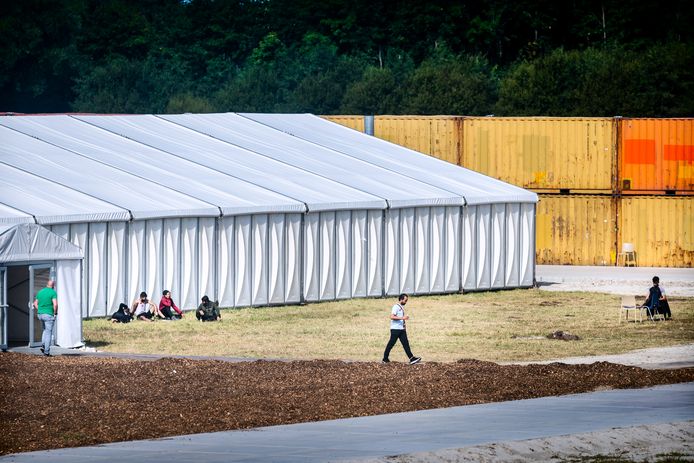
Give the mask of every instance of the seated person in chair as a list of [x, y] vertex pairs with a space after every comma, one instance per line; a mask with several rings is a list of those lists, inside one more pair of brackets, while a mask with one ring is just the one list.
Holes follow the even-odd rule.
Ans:
[[206, 295], [202, 297], [202, 302], [199, 306], [196, 311], [196, 316], [198, 320], [203, 321], [221, 321], [221, 314], [218, 307], [218, 303], [216, 300], [213, 304]]
[[[661, 306], [664, 299], [665, 299], [663, 295], [659, 286], [659, 276], [654, 276], [652, 280], [653, 286], [649, 289], [649, 293], [642, 307], [646, 307], [648, 311], [648, 316], [652, 318], [658, 314], [664, 313]], [[669, 314], [669, 306], [667, 311]]]

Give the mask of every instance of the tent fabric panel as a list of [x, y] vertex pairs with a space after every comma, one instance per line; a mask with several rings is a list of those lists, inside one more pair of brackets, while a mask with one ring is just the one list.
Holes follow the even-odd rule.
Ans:
[[319, 228], [320, 250], [319, 260], [320, 259], [319, 293], [320, 300], [334, 300], [336, 297], [336, 264], [335, 260], [336, 244], [335, 236], [336, 212], [320, 212]]
[[406, 293], [410, 294], [416, 292], [415, 284], [416, 256], [415, 208], [400, 209], [400, 220], [399, 241], [396, 249], [399, 249], [400, 256], [399, 263], [400, 286], [397, 293]]
[[191, 308], [196, 307], [201, 301], [202, 296], [207, 295], [212, 300], [219, 300], [219, 295], [216, 288], [216, 256], [218, 255], [217, 246], [217, 230], [218, 220], [210, 218], [200, 218], [198, 221], [198, 235], [199, 239], [198, 244], [198, 292], [197, 297]]
[[386, 211], [385, 218], [385, 231], [384, 244], [385, 248], [384, 267], [383, 271], [385, 280], [385, 294], [392, 295], [399, 294], [400, 290], [400, 269], [399, 260], [400, 254], [398, 249], [400, 224], [400, 209], [391, 209]]
[[270, 257], [268, 247], [268, 215], [252, 215], [252, 241], [251, 245], [252, 259], [251, 266], [252, 272], [252, 305], [264, 305], [268, 303], [268, 278], [269, 274], [268, 269]]
[[145, 274], [146, 289], [145, 290], [152, 301], [157, 304], [161, 297], [163, 289], [163, 241], [164, 223], [163, 219], [152, 219], [146, 221], [146, 258], [144, 270]]
[[520, 258], [521, 265], [520, 278], [520, 287], [531, 287], [535, 282], [535, 276], [534, 272], [535, 266], [535, 220], [536, 206], [533, 204], [521, 204], [521, 221]]
[[[128, 260], [129, 264], [128, 273], [128, 283], [126, 293], [126, 303], [130, 306], [131, 302], [137, 298], [142, 291], [146, 291], [146, 278], [148, 258], [146, 252], [146, 222], [141, 220], [131, 222], [129, 229], [129, 238]], [[148, 297], [152, 298], [154, 294], [148, 293]]]
[[88, 265], [89, 284], [88, 291], [88, 311], [90, 317], [108, 316], [107, 307], [107, 295], [106, 286], [107, 282], [106, 278], [108, 273], [107, 262], [107, 223], [94, 223], [89, 226]]
[[477, 218], [478, 206], [466, 206], [463, 210], [461, 237], [462, 241], [462, 286], [464, 290], [474, 290], [477, 286], [477, 261], [478, 253], [476, 249], [477, 239]]
[[108, 243], [107, 266], [108, 271], [107, 278], [107, 313], [111, 314], [118, 310], [120, 303], [131, 303], [126, 298], [126, 245], [127, 227], [125, 222], [112, 222], [108, 224]]
[[414, 242], [415, 248], [414, 269], [414, 285], [416, 293], [428, 293], [430, 290], [430, 280], [431, 274], [430, 263], [433, 258], [431, 254], [432, 243], [430, 226], [432, 217], [430, 208], [415, 208]]
[[217, 262], [218, 274], [217, 280], [219, 291], [219, 299], [221, 307], [231, 307], [235, 306], [235, 293], [234, 289], [235, 277], [235, 256], [234, 252], [235, 244], [235, 240], [234, 236], [235, 230], [235, 219], [232, 215], [231, 217], [222, 217], [220, 220], [220, 228], [218, 246]]
[[364, 210], [357, 210], [352, 212], [351, 234], [352, 250], [351, 254], [352, 266], [351, 278], [350, 297], [367, 297], [368, 254], [367, 231], [367, 216], [368, 212]]
[[477, 262], [476, 275], [477, 277], [475, 289], [478, 290], [491, 288], [491, 255], [492, 251], [491, 236], [491, 205], [478, 205], [476, 231]]
[[282, 214], [271, 214], [268, 219], [268, 246], [267, 246], [269, 258], [268, 273], [268, 302], [274, 304], [280, 304], [285, 302], [285, 292], [286, 260], [287, 256], [286, 249], [286, 229], [285, 216]]
[[299, 214], [287, 214], [285, 217], [285, 244], [286, 251], [285, 270], [285, 295], [284, 300], [288, 303], [298, 303], [302, 301], [301, 286], [301, 262], [302, 216]]
[[304, 296], [307, 301], [316, 301], [320, 299], [320, 238], [319, 233], [320, 213], [309, 213], [304, 216]]
[[251, 216], [237, 216], [235, 220], [234, 241], [234, 254], [235, 258], [234, 265], [235, 281], [234, 286], [235, 300], [234, 307], [249, 306], [252, 304], [252, 282], [253, 260], [251, 238], [252, 240], [251, 220]]
[[[89, 275], [86, 270], [88, 263], [89, 223], [71, 223], [73, 224], [58, 225], [54, 225], [50, 228], [53, 231], [60, 229], [61, 233], [65, 233], [65, 238], [83, 250], [85, 254], [81, 269], [82, 269], [81, 284], [81, 301], [88, 301], [88, 277]], [[81, 307], [82, 311], [82, 315], [86, 317], [88, 313], [86, 305], [82, 303]]]
[[82, 260], [63, 260], [61, 259], [56, 261], [56, 279], [59, 285], [58, 298], [59, 315], [56, 319], [56, 344], [63, 348], [75, 348], [83, 346], [81, 327], [81, 308], [82, 304], [81, 293], [81, 270]]
[[176, 305], [180, 307], [181, 297], [181, 276], [182, 272], [181, 263], [181, 219], [163, 219], [163, 231], [161, 252], [162, 254], [162, 290], [156, 295], [162, 297], [164, 289], [172, 292], [171, 296]]
[[446, 207], [444, 228], [446, 229], [444, 234], [445, 246], [443, 277], [444, 281], [443, 292], [457, 292], [461, 287], [460, 264], [462, 255], [461, 242], [462, 231], [460, 226], [461, 216], [461, 208]]
[[340, 211], [335, 213], [335, 274], [336, 298], [341, 299], [351, 298], [352, 256], [352, 242], [351, 227], [352, 215], [351, 211]]
[[431, 208], [430, 235], [430, 244], [429, 248], [430, 259], [428, 269], [429, 279], [428, 292], [443, 292], [445, 288], [445, 265], [447, 256], [451, 253], [447, 248], [447, 242], [445, 238], [446, 228], [445, 226], [446, 208], [442, 207]]
[[512, 203], [507, 205], [506, 212], [507, 216], [506, 225], [506, 260], [505, 265], [506, 269], [505, 278], [505, 287], [512, 288], [518, 287], [520, 283], [519, 275], [520, 271], [520, 209], [521, 205], [517, 203]]
[[368, 249], [367, 254], [368, 263], [367, 272], [367, 296], [380, 296], [384, 294], [383, 290], [384, 286], [383, 281], [383, 261], [382, 257], [385, 251], [385, 247], [383, 244], [383, 237], [384, 223], [382, 211], [367, 211], [367, 231], [368, 235], [367, 242]]
[[498, 289], [505, 287], [505, 280], [504, 276], [505, 272], [506, 228], [505, 204], [493, 204], [491, 207], [491, 214], [490, 218], [491, 222], [490, 230], [491, 236], [491, 250], [490, 254], [491, 260], [491, 288]]
[[180, 309], [186, 308], [197, 307], [199, 301], [202, 296], [198, 287], [198, 280], [200, 273], [198, 265], [199, 263], [199, 253], [198, 240], [202, 231], [198, 227], [198, 219], [192, 218], [181, 218], [180, 255], [180, 292], [177, 303]]

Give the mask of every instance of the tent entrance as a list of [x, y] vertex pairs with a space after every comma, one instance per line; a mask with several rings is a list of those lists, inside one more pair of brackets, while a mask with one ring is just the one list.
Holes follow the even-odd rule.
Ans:
[[33, 306], [33, 301], [37, 292], [45, 286], [49, 278], [54, 277], [55, 272], [53, 264], [33, 264], [31, 265], [7, 266], [0, 271], [0, 281], [2, 285], [0, 298], [3, 316], [2, 324], [3, 334], [2, 347], [25, 345], [32, 347], [41, 346], [42, 325]]

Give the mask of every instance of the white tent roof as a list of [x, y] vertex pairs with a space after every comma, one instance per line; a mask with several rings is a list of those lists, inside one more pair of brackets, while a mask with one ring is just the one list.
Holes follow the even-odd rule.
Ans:
[[[487, 176], [411, 150], [359, 132], [310, 114], [241, 114], [242, 116], [321, 146], [327, 147], [348, 155], [399, 173], [404, 174], [463, 196], [468, 204], [476, 204], [514, 202], [537, 202], [537, 194]], [[225, 114], [209, 115], [219, 120], [229, 116]]]
[[35, 223], [34, 219], [32, 216], [10, 206], [0, 203], [0, 226], [13, 224], [24, 223]]
[[[220, 216], [220, 211], [217, 206], [191, 197], [125, 172], [113, 168], [5, 127], [0, 127], [0, 139], [4, 140], [0, 148], [0, 158], [4, 163], [30, 172], [53, 182], [68, 186], [73, 189], [101, 199], [129, 210], [135, 219], [171, 217], [189, 217]], [[9, 117], [2, 125], [12, 121], [13, 117]], [[162, 176], [166, 172], [162, 168]]]
[[285, 162], [334, 181], [339, 182], [388, 200], [392, 208], [440, 205], [450, 205], [459, 206], [464, 204], [460, 195], [423, 183], [418, 180], [344, 154], [286, 134], [276, 130], [268, 130], [268, 127], [236, 114], [221, 114], [183, 115], [164, 115], [159, 117], [176, 123], [269, 158]]
[[46, 116], [0, 116], [0, 174], [3, 184], [0, 194], [0, 223], [36, 222], [45, 224], [178, 217], [205, 217], [257, 213], [386, 208], [537, 201], [537, 194], [309, 115], [228, 114], [160, 116], [149, 115], [111, 116], [62, 115]]
[[8, 226], [0, 226], [0, 263], [47, 260], [79, 259], [83, 258], [82, 250], [76, 245], [53, 233], [40, 225], [27, 223]]
[[367, 209], [384, 209], [386, 205], [385, 201], [372, 195], [308, 172], [298, 167], [262, 156], [245, 149], [228, 144], [202, 134], [151, 115], [133, 115], [129, 116], [75, 116], [75, 118], [88, 122], [117, 134], [221, 172], [248, 180], [264, 188], [304, 202], [310, 210]]
[[6, 159], [3, 155], [0, 159], [0, 176], [2, 183], [0, 190], [0, 203], [6, 207], [0, 212], [5, 222], [10, 215], [5, 208], [11, 208], [33, 218], [29, 221], [44, 224], [111, 221], [130, 221], [130, 215], [128, 211], [80, 192], [13, 167], [3, 163]]
[[146, 193], [149, 188], [148, 184], [153, 183], [217, 205], [224, 215], [270, 212], [304, 212], [305, 206], [301, 202], [260, 187], [232, 176], [205, 167], [177, 156], [141, 144], [65, 115], [49, 116], [15, 117], [4, 121], [4, 125], [47, 142], [120, 170], [142, 178], [140, 193]]

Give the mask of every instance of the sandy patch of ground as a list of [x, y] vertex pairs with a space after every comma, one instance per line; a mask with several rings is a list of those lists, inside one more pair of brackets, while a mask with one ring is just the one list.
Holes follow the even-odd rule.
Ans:
[[372, 459], [357, 460], [361, 463], [437, 463], [499, 462], [529, 462], [533, 461], [552, 462], [581, 461], [580, 459], [599, 455], [638, 461], [654, 458], [662, 454], [676, 453], [688, 459], [694, 458], [694, 421], [646, 425], [623, 428], [615, 428], [601, 432], [584, 433], [547, 438], [505, 442], [428, 452], [417, 453]]

